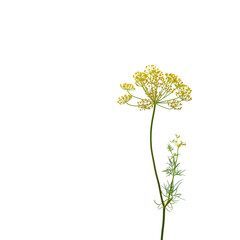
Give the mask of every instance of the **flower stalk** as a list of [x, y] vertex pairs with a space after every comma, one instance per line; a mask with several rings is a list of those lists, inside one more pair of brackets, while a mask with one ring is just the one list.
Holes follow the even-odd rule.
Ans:
[[156, 108], [156, 104], [154, 104], [153, 110], [151, 123], [150, 130], [150, 147], [152, 159], [154, 170], [155, 176], [157, 181], [160, 197], [162, 205], [164, 205], [163, 197], [162, 194], [161, 187], [157, 171], [156, 166], [156, 164], [154, 158], [152, 143], [152, 134], [153, 124], [155, 113]]
[[152, 143], [152, 134], [153, 124], [155, 113], [156, 107], [156, 103], [154, 103], [152, 117], [150, 129], [150, 145], [151, 153], [153, 164], [155, 175], [157, 181], [160, 197], [163, 208], [162, 207], [163, 211], [162, 220], [161, 237], [161, 240], [163, 240], [164, 229], [165, 223], [165, 206], [163, 198], [162, 193], [161, 187], [158, 175], [154, 158]]

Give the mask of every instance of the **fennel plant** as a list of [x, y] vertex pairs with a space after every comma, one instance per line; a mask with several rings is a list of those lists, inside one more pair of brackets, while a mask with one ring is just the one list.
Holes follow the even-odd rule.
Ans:
[[[118, 102], [120, 105], [125, 104], [138, 108], [141, 110], [153, 109], [150, 128], [150, 147], [153, 166], [159, 192], [160, 202], [158, 203], [154, 200], [157, 205], [158, 209], [162, 209], [162, 220], [161, 235], [160, 239], [163, 240], [164, 232], [166, 210], [171, 212], [174, 203], [181, 199], [181, 195], [178, 191], [179, 187], [183, 180], [176, 181], [176, 177], [183, 176], [184, 171], [179, 168], [179, 148], [187, 144], [179, 140], [180, 136], [176, 134], [176, 138], [171, 141], [170, 142], [167, 147], [170, 154], [167, 167], [164, 171], [171, 180], [161, 186], [157, 171], [153, 152], [152, 141], [152, 132], [155, 113], [157, 106], [170, 110], [180, 110], [182, 107], [182, 102], [187, 102], [192, 100], [191, 94], [192, 90], [185, 84], [182, 81], [177, 75], [170, 73], [164, 73], [158, 69], [155, 65], [148, 65], [144, 71], [142, 72], [137, 71], [133, 76], [136, 86], [142, 88], [147, 98], [143, 98], [136, 96], [130, 93], [135, 90], [134, 84], [124, 83], [119, 86], [128, 93], [123, 96], [118, 98]], [[130, 104], [129, 101], [136, 98], [137, 102], [136, 104]], [[174, 147], [170, 144], [173, 143], [176, 147], [176, 151], [174, 151]]]

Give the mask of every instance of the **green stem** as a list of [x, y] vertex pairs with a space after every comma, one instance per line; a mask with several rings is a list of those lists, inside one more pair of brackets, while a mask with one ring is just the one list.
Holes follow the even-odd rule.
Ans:
[[[177, 156], [176, 160], [174, 164], [174, 170], [172, 179], [170, 187], [170, 190], [172, 188], [174, 181], [175, 174], [177, 161], [178, 159], [178, 157], [179, 153], [178, 155], [179, 150], [179, 146], [177, 149]], [[170, 199], [170, 194], [169, 192], [168, 199]]]
[[135, 98], [142, 100], [143, 100], [143, 99], [135, 96], [130, 93], [128, 89], [127, 91], [129, 94], [130, 95]]
[[163, 207], [163, 211], [162, 224], [161, 238], [161, 240], [163, 240], [164, 229], [165, 223], [165, 207]]
[[150, 145], [151, 153], [153, 164], [155, 174], [158, 186], [160, 197], [162, 204], [164, 207], [164, 202], [163, 200], [161, 188], [160, 183], [157, 172], [156, 167], [156, 166], [153, 153], [152, 142], [152, 134], [153, 122], [156, 108], [156, 104], [154, 103], [152, 118], [151, 122], [150, 131]]
[[127, 103], [127, 105], [135, 107], [138, 107], [138, 105], [134, 105]]
[[173, 109], [174, 108], [169, 108], [161, 106], [162, 105], [156, 104], [161, 107], [169, 110]]
[[151, 153], [153, 164], [155, 174], [158, 186], [160, 197], [163, 208], [163, 214], [162, 225], [161, 236], [161, 240], [163, 240], [164, 227], [165, 223], [165, 207], [162, 195], [161, 187], [157, 172], [156, 167], [156, 166], [153, 153], [152, 142], [152, 131], [154, 118], [156, 107], [156, 103], [154, 103], [153, 111], [152, 116], [151, 124], [150, 129], [150, 145]]

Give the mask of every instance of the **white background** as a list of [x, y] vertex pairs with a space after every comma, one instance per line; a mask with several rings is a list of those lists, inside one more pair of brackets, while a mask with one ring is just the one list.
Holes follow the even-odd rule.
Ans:
[[192, 101], [184, 104], [182, 111], [170, 111], [157, 108], [153, 131], [153, 143], [160, 179], [167, 160], [166, 144], [178, 133], [187, 144], [182, 150], [180, 160], [183, 168], [188, 169], [180, 190], [186, 200], [176, 204], [174, 210], [166, 215], [165, 239], [201, 240], [206, 239], [240, 240], [239, 225], [239, 169], [240, 165], [239, 148], [239, 80], [240, 45], [239, 26], [240, 19], [238, 1], [192, 1], [115, 0], [87, 1], [58, 0], [22, 1], [2, 0], [0, 4], [0, 191], [0, 240], [94, 240], [98, 239], [111, 240], [151, 240], [160, 238], [161, 214], [152, 200], [159, 200], [157, 186], [150, 157], [149, 130], [152, 111], [141, 112], [136, 108], [118, 105], [117, 98], [125, 93], [119, 86], [123, 82], [134, 83], [132, 76], [136, 71], [143, 71], [146, 65], [154, 64], [164, 72], [171, 72], [180, 76], [182, 80], [192, 88]]

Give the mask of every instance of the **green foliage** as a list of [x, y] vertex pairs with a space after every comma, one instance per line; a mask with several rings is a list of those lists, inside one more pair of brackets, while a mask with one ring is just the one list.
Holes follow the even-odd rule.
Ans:
[[176, 139], [172, 140], [171, 142], [175, 144], [177, 148], [175, 152], [174, 153], [174, 148], [170, 143], [166, 146], [170, 154], [170, 156], [168, 156], [168, 160], [167, 167], [163, 172], [165, 172], [167, 177], [171, 179], [171, 181], [167, 180], [167, 183], [163, 184], [162, 186], [162, 190], [163, 190], [162, 194], [164, 198], [164, 203], [158, 203], [154, 200], [158, 207], [158, 209], [162, 209], [163, 207], [170, 211], [173, 209], [173, 205], [181, 199], [181, 194], [178, 190], [180, 185], [181, 185], [183, 180], [181, 179], [175, 182], [175, 178], [178, 177], [184, 176], [184, 174], [185, 170], [181, 170], [179, 167], [180, 163], [178, 162], [179, 154], [179, 148], [182, 146], [186, 145], [186, 144], [182, 142], [178, 143], [178, 138], [181, 136], [176, 135]]

